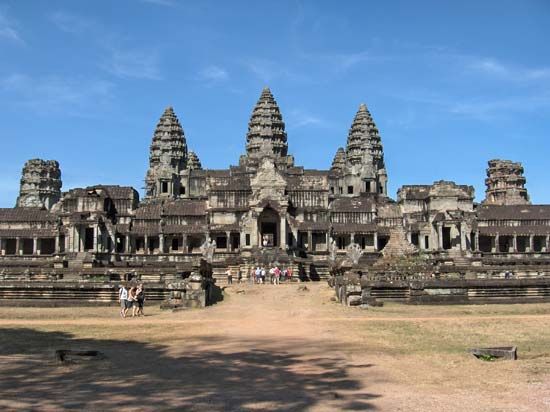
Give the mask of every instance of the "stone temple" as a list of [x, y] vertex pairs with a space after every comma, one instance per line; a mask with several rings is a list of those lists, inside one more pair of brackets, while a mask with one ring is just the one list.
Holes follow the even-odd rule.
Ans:
[[478, 273], [537, 265], [537, 270], [546, 273], [550, 259], [550, 205], [532, 205], [529, 200], [522, 164], [506, 160], [489, 160], [487, 172], [485, 201], [475, 203], [473, 186], [441, 180], [432, 184], [401, 186], [394, 201], [387, 192], [388, 172], [385, 165], [381, 135], [366, 105], [361, 104], [353, 118], [346, 139], [343, 130], [341, 140], [345, 147], [336, 148], [330, 170], [306, 169], [296, 164], [289, 150], [283, 115], [270, 90], [265, 87], [252, 111], [247, 131], [245, 150], [237, 164], [222, 170], [208, 169], [190, 149], [182, 126], [173, 108], [167, 108], [160, 118], [152, 137], [143, 200], [133, 187], [100, 185], [61, 192], [61, 170], [57, 161], [34, 159], [24, 164], [19, 195], [15, 208], [0, 209], [0, 267], [6, 275], [25, 271], [49, 279], [77, 274], [81, 277], [103, 274], [107, 271], [132, 271], [140, 276], [158, 279], [201, 256], [201, 247], [209, 238], [216, 243], [213, 264], [215, 273], [223, 273], [229, 266], [248, 274], [252, 265], [273, 263], [293, 267], [295, 275], [315, 280], [326, 276], [336, 256], [344, 256], [353, 243], [362, 251], [360, 263], [367, 270], [386, 255], [420, 254], [436, 265], [475, 268]]

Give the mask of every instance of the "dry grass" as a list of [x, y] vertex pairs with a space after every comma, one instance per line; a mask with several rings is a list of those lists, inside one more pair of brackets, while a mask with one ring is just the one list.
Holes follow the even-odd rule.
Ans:
[[[226, 301], [205, 310], [172, 313], [149, 307], [145, 318], [121, 320], [116, 307], [62, 308], [0, 308], [0, 394], [0, 408], [26, 408], [39, 402], [42, 410], [79, 409], [157, 410], [161, 409], [212, 410], [363, 410], [367, 409], [436, 411], [443, 410], [517, 411], [550, 410], [550, 304], [461, 306], [408, 306], [393, 304], [367, 310], [343, 307], [331, 301], [332, 292], [325, 285], [308, 285], [310, 292], [298, 293], [296, 285], [244, 287], [245, 294], [228, 293]], [[51, 354], [55, 348], [98, 348], [109, 356], [102, 367], [73, 365], [69, 368], [51, 364]], [[518, 345], [519, 360], [515, 362], [482, 362], [467, 354], [468, 347]]]

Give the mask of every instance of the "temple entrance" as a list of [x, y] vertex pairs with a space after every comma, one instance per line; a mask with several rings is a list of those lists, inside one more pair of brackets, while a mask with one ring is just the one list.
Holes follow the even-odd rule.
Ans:
[[263, 210], [258, 219], [258, 230], [260, 235], [259, 238], [260, 246], [270, 247], [274, 247], [278, 245], [279, 237], [278, 235], [279, 217], [278, 213], [273, 209], [268, 207]]

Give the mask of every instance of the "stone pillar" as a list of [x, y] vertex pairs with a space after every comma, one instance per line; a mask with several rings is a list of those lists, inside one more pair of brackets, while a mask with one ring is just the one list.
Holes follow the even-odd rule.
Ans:
[[517, 245], [517, 235], [515, 234], [513, 235], [512, 246], [512, 250], [515, 254], [516, 253], [518, 252]]
[[282, 216], [280, 222], [280, 242], [279, 242], [281, 249], [286, 250], [287, 240], [286, 221], [286, 217]]
[[55, 238], [55, 253], [59, 253], [60, 251], [60, 236], [58, 233]]
[[99, 243], [98, 241], [99, 229], [97, 225], [94, 225], [93, 232], [93, 251], [97, 253], [98, 251]]
[[531, 234], [529, 237], [529, 247], [528, 251], [532, 253], [533, 251], [534, 253], [534, 235]]
[[2, 238], [0, 238], [0, 256], [4, 256], [5, 254], [4, 239]]
[[149, 248], [148, 235], [144, 235], [144, 254], [149, 254]]
[[22, 255], [21, 245], [21, 241], [20, 237], [16, 237], [16, 254], [18, 255]]
[[350, 235], [350, 244], [355, 243], [355, 234], [353, 231]]
[[475, 232], [474, 245], [474, 250], [477, 252], [479, 252], [479, 231], [477, 231]]
[[33, 237], [33, 247], [32, 254], [35, 255], [39, 254], [38, 238], [37, 237]]
[[496, 253], [500, 252], [499, 241], [499, 234], [497, 233], [494, 238], [495, 245], [494, 246], [494, 250]]
[[160, 233], [159, 236], [159, 251], [161, 254], [165, 253], [165, 238], [163, 233]]
[[310, 230], [309, 229], [307, 233], [308, 235], [308, 251], [313, 251], [313, 240], [312, 231]]
[[128, 254], [129, 253], [131, 253], [131, 244], [130, 246], [131, 239], [129, 234], [125, 235], [125, 245], [124, 252]]
[[187, 236], [188, 235], [184, 234], [182, 236], [182, 249], [183, 253], [189, 253], [188, 249], [188, 241]]
[[438, 234], [438, 248], [439, 250], [443, 249], [443, 225], [440, 223], [437, 224]]
[[546, 239], [545, 251], [548, 252], [550, 251], [550, 236], [548, 235], [547, 234]]
[[378, 233], [375, 231], [373, 234], [374, 251], [378, 251]]
[[231, 233], [228, 231], [226, 231], [226, 248], [227, 252], [230, 252], [231, 250]]
[[467, 234], [462, 224], [459, 224], [460, 242], [460, 246], [462, 251], [463, 251], [467, 250], [467, 244], [466, 242], [467, 238]]

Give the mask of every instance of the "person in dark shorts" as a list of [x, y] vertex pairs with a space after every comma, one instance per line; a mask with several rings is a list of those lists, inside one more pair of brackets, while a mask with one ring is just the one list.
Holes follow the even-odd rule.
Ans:
[[139, 284], [136, 290], [136, 301], [134, 302], [134, 306], [135, 308], [137, 304], [137, 316], [144, 316], [144, 314], [143, 310], [145, 297], [143, 284]]

